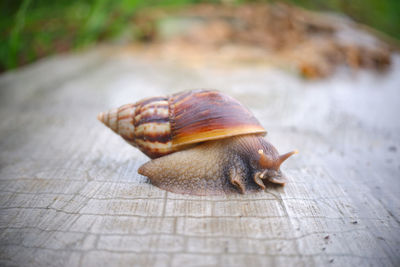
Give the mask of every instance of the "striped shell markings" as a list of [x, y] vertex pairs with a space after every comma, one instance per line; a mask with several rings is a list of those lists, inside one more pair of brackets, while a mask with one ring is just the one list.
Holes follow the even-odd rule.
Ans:
[[100, 113], [98, 119], [122, 137], [126, 141], [130, 144], [138, 148], [144, 153], [151, 158], [156, 158], [173, 152], [171, 137], [171, 129], [169, 119], [168, 97], [153, 97], [145, 99], [134, 104], [127, 104], [115, 109]]
[[97, 118], [132, 145], [138, 148], [150, 158], [157, 158], [188, 147], [201, 142], [225, 138], [238, 135], [249, 134], [266, 134], [265, 130], [249, 110], [236, 100], [217, 91], [209, 90], [194, 90], [175, 94], [169, 97], [154, 97], [145, 99], [133, 104], [127, 104], [115, 109], [99, 114]]
[[265, 135], [266, 131], [250, 111], [239, 102], [233, 98], [215, 90], [191, 90], [193, 91], [184, 92], [173, 95], [169, 98], [170, 118], [172, 133], [173, 146], [176, 147], [207, 141], [220, 139], [245, 134], [258, 134]]

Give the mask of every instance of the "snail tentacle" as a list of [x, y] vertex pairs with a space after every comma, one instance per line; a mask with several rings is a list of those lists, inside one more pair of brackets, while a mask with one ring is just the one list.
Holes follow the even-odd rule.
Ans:
[[275, 184], [281, 185], [285, 185], [287, 181], [287, 179], [282, 175], [278, 175], [280, 176], [276, 176], [268, 177], [268, 181]]
[[259, 172], [255, 172], [253, 178], [254, 182], [261, 188], [264, 190], [265, 190], [265, 186], [262, 180], [261, 179], [261, 174], [263, 173]]
[[235, 163], [234, 166], [230, 168], [229, 173], [229, 180], [233, 186], [234, 185], [240, 192], [240, 193], [244, 194], [246, 190], [245, 183], [245, 177], [243, 176], [243, 172], [239, 166], [235, 166]]

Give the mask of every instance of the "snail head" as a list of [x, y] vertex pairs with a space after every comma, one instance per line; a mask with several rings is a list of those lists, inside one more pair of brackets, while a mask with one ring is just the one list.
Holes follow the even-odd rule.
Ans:
[[280, 169], [280, 165], [287, 159], [291, 156], [299, 152], [296, 150], [280, 155], [278, 154], [276, 150], [269, 150], [267, 154], [263, 149], [259, 149], [258, 153], [260, 157], [258, 163], [262, 170], [261, 172], [257, 173], [259, 179], [282, 185], [286, 183], [286, 178]]

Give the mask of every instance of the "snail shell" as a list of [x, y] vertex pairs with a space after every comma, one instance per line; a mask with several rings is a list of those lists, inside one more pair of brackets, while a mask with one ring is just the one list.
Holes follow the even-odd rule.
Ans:
[[211, 140], [220, 139], [243, 134], [266, 134], [265, 130], [249, 110], [236, 100], [217, 91], [201, 90], [197, 90], [175, 94], [169, 97], [154, 97], [145, 99], [133, 104], [129, 104], [98, 114], [98, 119], [122, 137], [129, 143], [138, 148], [150, 158], [157, 158], [171, 153], [189, 145]]
[[206, 90], [194, 90], [186, 92], [178, 93], [168, 97], [153, 97], [145, 99], [133, 104], [128, 104], [99, 114], [98, 119], [132, 145], [139, 149], [153, 160], [139, 168], [139, 173], [148, 177], [154, 185], [172, 192], [198, 194], [196, 195], [219, 194], [224, 192], [251, 191], [265, 187], [262, 179], [283, 185], [285, 180], [279, 168], [280, 164], [296, 151], [280, 156], [275, 148], [262, 137], [267, 133], [251, 112], [236, 100], [218, 91]]

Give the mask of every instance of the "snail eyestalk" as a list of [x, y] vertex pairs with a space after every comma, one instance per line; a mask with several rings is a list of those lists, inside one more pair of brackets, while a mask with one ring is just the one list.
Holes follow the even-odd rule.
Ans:
[[260, 155], [259, 162], [260, 167], [264, 169], [258, 173], [254, 176], [254, 180], [258, 185], [260, 179], [273, 183], [281, 185], [285, 184], [287, 180], [285, 176], [280, 169], [280, 165], [291, 156], [299, 152], [296, 150], [280, 155], [278, 153], [274, 147], [270, 146], [266, 148], [267, 153], [264, 153], [264, 149], [260, 149], [256, 152]]
[[268, 169], [273, 168], [276, 166], [276, 161], [275, 161], [267, 155], [266, 155], [262, 149], [258, 150], [258, 152], [260, 156], [259, 163], [264, 169]]
[[286, 160], [291, 156], [295, 154], [298, 154], [299, 153], [298, 150], [296, 150], [280, 155], [279, 158], [279, 162], [278, 166], [279, 166]]

